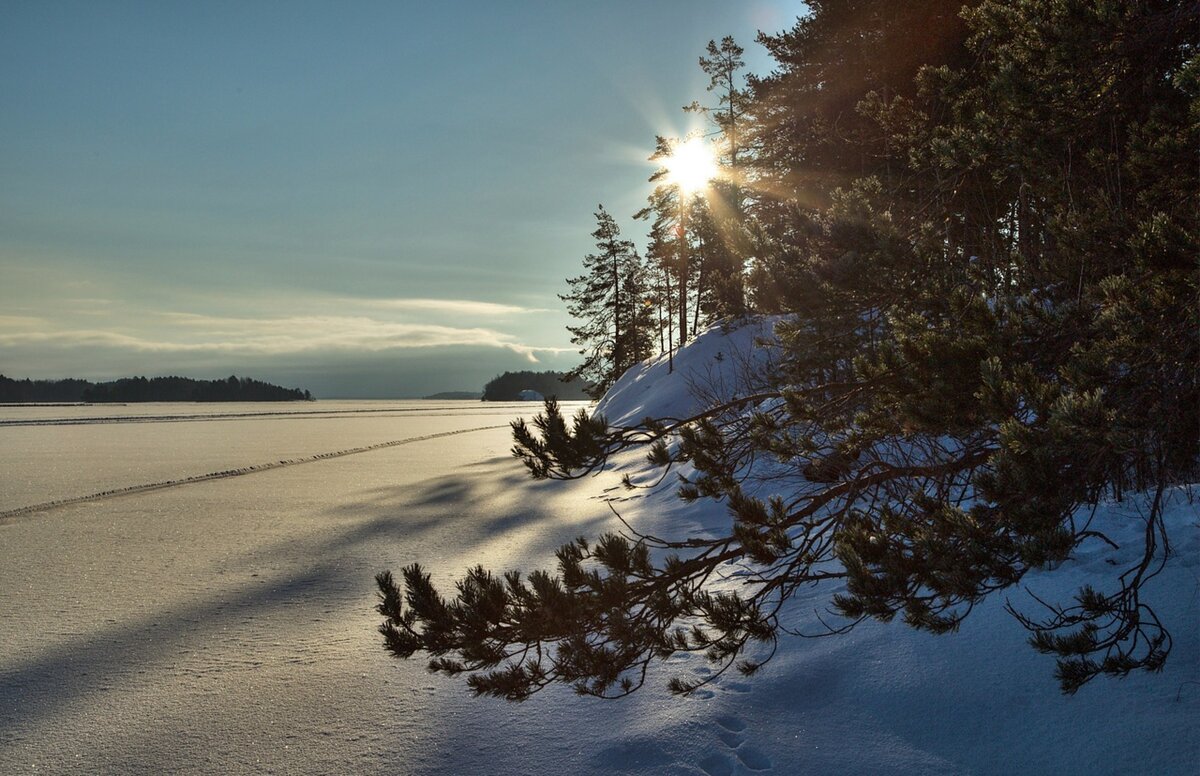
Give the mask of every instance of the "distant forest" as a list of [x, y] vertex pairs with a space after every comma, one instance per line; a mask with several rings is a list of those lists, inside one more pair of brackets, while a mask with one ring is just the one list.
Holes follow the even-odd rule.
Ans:
[[518, 401], [523, 390], [535, 391], [547, 398], [556, 398], [560, 400], [581, 400], [589, 398], [586, 393], [587, 384], [581, 381], [564, 381], [565, 374], [553, 371], [539, 372], [521, 371], [517, 372], [505, 372], [485, 385], [482, 401]]
[[112, 382], [96, 383], [78, 379], [48, 380], [16, 380], [0, 375], [0, 402], [8, 403], [27, 402], [226, 402], [277, 401], [312, 401], [313, 397], [308, 390], [289, 389], [252, 379], [233, 376], [223, 380], [198, 380], [176, 376], [148, 378], [143, 377], [123, 378]]

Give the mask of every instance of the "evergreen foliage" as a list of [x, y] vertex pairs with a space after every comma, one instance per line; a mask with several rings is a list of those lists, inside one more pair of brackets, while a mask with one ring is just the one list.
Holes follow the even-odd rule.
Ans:
[[93, 385], [87, 381], [76, 379], [48, 380], [16, 380], [0, 374], [0, 402], [11, 403], [40, 402], [81, 402], [84, 390]]
[[[1139, 594], [1170, 551], [1161, 513], [1166, 487], [1195, 476], [1200, 448], [1200, 314], [1196, 259], [1200, 254], [1200, 5], [1181, 2], [1114, 3], [1097, 0], [918, 0], [813, 0], [793, 29], [760, 39], [778, 63], [770, 75], [751, 80], [743, 149], [746, 230], [755, 235], [752, 298], [763, 308], [789, 314], [777, 331], [786, 359], [767, 377], [771, 390], [711, 407], [692, 418], [619, 429], [582, 414], [569, 423], [552, 402], [532, 424], [515, 425], [516, 453], [537, 477], [564, 478], [597, 469], [618, 449], [647, 445], [652, 464], [693, 466], [678, 492], [684, 500], [716, 499], [727, 505], [732, 523], [722, 537], [673, 540], [627, 532], [563, 546], [556, 571], [496, 576], [480, 567], [461, 582], [453, 602], [441, 598], [419, 565], [404, 569], [404, 591], [389, 574], [379, 577], [387, 647], [399, 656], [430, 652], [434, 671], [467, 672], [474, 692], [519, 700], [558, 680], [588, 694], [619, 697], [641, 686], [652, 663], [680, 651], [700, 651], [724, 670], [756, 671], [789, 627], [788, 599], [799, 586], [838, 582], [827, 633], [842, 632], [867, 617], [938, 633], [953, 632], [984, 597], [1015, 586], [1030, 569], [1054, 569], [1086, 542], [1108, 542], [1105, 525], [1077, 519], [1081, 506], [1136, 489], [1150, 494], [1140, 559], [1130, 568], [1115, 568], [1107, 587], [1083, 587], [1071, 601], [1010, 604], [1035, 649], [1054, 656], [1062, 691], [1072, 693], [1097, 676], [1162, 670], [1172, 645], [1168, 630]], [[713, 583], [730, 560], [749, 570], [736, 592]]]
[[698, 272], [695, 280], [697, 300], [692, 330], [697, 332], [701, 325], [743, 315], [748, 311], [745, 295], [744, 266], [750, 257], [751, 241], [745, 218], [743, 185], [745, 181], [744, 148], [748, 117], [751, 107], [749, 92], [741, 85], [744, 49], [727, 35], [719, 44], [711, 39], [698, 63], [710, 80], [707, 90], [717, 94], [717, 105], [706, 106], [694, 101], [685, 111], [703, 113], [711, 120], [717, 132], [718, 155], [724, 166], [723, 174], [713, 182], [705, 195], [692, 201], [693, 215], [688, 219], [697, 241]]
[[535, 372], [531, 371], [504, 372], [486, 384], [482, 396], [482, 401], [520, 401], [520, 392], [531, 389], [546, 398], [569, 401], [586, 399], [588, 386], [581, 381], [572, 379], [566, 374], [554, 371]]
[[[693, 285], [692, 271], [700, 264], [687, 262], [685, 258], [695, 250], [689, 242], [691, 236], [685, 228], [687, 210], [695, 205], [695, 197], [689, 203], [676, 186], [666, 184], [667, 169], [660, 165], [648, 179], [656, 185], [649, 197], [647, 206], [636, 213], [634, 218], [650, 221], [650, 242], [647, 248], [647, 255], [655, 281], [656, 300], [659, 304], [660, 318], [665, 312], [668, 352], [687, 341], [688, 326], [687, 316], [690, 291]], [[680, 140], [658, 136], [650, 161], [661, 161], [669, 157]]]
[[52, 381], [13, 380], [0, 375], [0, 402], [39, 402], [56, 401], [105, 403], [112, 402], [233, 402], [314, 400], [309, 390], [287, 389], [257, 380], [232, 376], [223, 380], [206, 381], [173, 376], [149, 378], [142, 377], [124, 378], [112, 382], [98, 383], [75, 379]]
[[589, 393], [595, 398], [601, 396], [628, 367], [648, 357], [652, 353], [651, 312], [647, 303], [647, 283], [645, 270], [632, 242], [621, 238], [619, 226], [601, 204], [595, 215], [598, 227], [592, 233], [598, 251], [584, 258], [585, 275], [567, 279], [572, 291], [559, 297], [566, 302], [569, 313], [580, 322], [577, 326], [568, 326], [572, 343], [580, 346], [584, 362], [570, 373], [570, 379], [582, 379], [590, 383]]

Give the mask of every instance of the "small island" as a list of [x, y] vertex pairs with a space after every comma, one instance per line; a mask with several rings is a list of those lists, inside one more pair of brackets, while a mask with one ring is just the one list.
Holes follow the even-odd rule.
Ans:
[[174, 376], [147, 378], [142, 376], [95, 383], [86, 380], [71, 378], [59, 380], [16, 380], [0, 374], [0, 403], [65, 403], [209, 402], [311, 401], [315, 400], [309, 391], [296, 388], [285, 388], [261, 381], [232, 375], [226, 379], [203, 380]]
[[582, 381], [568, 379], [564, 373], [552, 371], [539, 372], [528, 371], [506, 372], [485, 385], [482, 401], [522, 401], [522, 392], [533, 392], [545, 398], [552, 398], [562, 401], [584, 400], [589, 398], [586, 392], [588, 385]]

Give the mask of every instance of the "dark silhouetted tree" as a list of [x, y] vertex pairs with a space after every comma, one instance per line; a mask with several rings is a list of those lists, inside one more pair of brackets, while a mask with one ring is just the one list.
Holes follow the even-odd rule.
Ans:
[[683, 109], [689, 112], [702, 113], [712, 121], [717, 138], [716, 147], [722, 170], [721, 176], [713, 181], [710, 189], [693, 203], [693, 214], [689, 221], [696, 235], [698, 266], [696, 281], [696, 304], [693, 328], [720, 319], [742, 315], [747, 311], [744, 283], [744, 272], [752, 245], [745, 221], [744, 200], [745, 151], [743, 147], [750, 106], [749, 94], [742, 83], [743, 49], [731, 37], [727, 36], [719, 42], [709, 41], [705, 56], [700, 57], [699, 66], [711, 78], [707, 89], [717, 95], [717, 105], [702, 105], [698, 100]]
[[125, 378], [109, 383], [91, 384], [83, 393], [81, 398], [85, 401], [96, 402], [131, 402], [154, 401], [189, 402], [276, 401], [312, 400], [311, 394], [306, 390], [284, 388], [253, 379], [231, 376], [223, 380], [206, 381], [173, 376], [149, 378], [142, 377]]
[[596, 213], [597, 229], [592, 233], [598, 251], [584, 257], [585, 274], [568, 280], [572, 291], [559, 297], [567, 303], [568, 312], [581, 323], [568, 327], [573, 343], [580, 346], [584, 362], [570, 373], [571, 377], [588, 381], [592, 393], [598, 397], [630, 366], [649, 356], [652, 350], [650, 311], [646, 304], [647, 292], [644, 268], [632, 242], [621, 238], [619, 228], [612, 216], [601, 205]]
[[540, 394], [545, 398], [565, 401], [586, 399], [588, 386], [581, 381], [568, 379], [565, 373], [553, 371], [536, 372], [530, 371], [504, 372], [486, 384], [481, 397], [483, 401], [518, 401], [522, 391], [531, 390]]

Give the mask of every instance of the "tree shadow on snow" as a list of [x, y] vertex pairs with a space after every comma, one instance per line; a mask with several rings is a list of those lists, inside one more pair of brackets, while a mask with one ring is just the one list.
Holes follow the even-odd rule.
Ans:
[[[102, 627], [79, 626], [80, 636], [53, 636], [51, 645], [28, 657], [8, 658], [0, 666], [0, 744], [39, 737], [38, 727], [103, 693], [159, 687], [168, 690], [191, 672], [204, 670], [205, 651], [229, 657], [229, 642], [213, 644], [214, 634], [245, 631], [247, 623], [278, 620], [280, 629], [271, 638], [286, 641], [311, 622], [342, 623], [350, 612], [350, 627], [363, 629], [347, 642], [376, 650], [363, 664], [378, 665], [384, 654], [373, 629], [376, 625], [374, 573], [420, 561], [447, 581], [475, 562], [512, 568], [551, 567], [555, 548], [581, 534], [592, 535], [612, 525], [612, 514], [600, 503], [564, 494], [570, 483], [534, 483], [512, 460], [498, 459], [471, 466], [470, 475], [452, 474], [412, 485], [373, 487], [355, 500], [309, 515], [308, 532], [249, 548], [221, 559], [222, 591], [198, 594], [190, 606], [162, 605], [133, 617], [113, 612], [118, 621]], [[253, 658], [269, 661], [280, 656], [267, 645], [248, 645]], [[152, 731], [135, 731], [146, 738], [149, 748], [161, 748]], [[245, 581], [230, 585], [227, 579], [241, 575]], [[586, 481], [576, 492], [591, 493]], [[424, 670], [418, 657], [411, 668]]]

